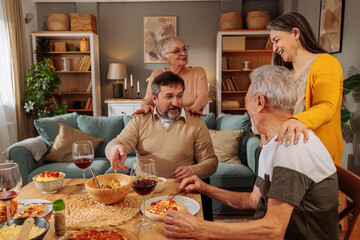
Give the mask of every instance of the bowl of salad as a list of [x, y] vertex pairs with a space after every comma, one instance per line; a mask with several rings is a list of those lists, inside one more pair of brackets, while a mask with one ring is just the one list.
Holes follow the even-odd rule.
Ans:
[[85, 184], [87, 192], [92, 199], [98, 202], [106, 204], [112, 204], [120, 201], [124, 199], [129, 192], [131, 188], [130, 180], [130, 176], [124, 174], [115, 173], [111, 174], [107, 174], [96, 176], [100, 186], [100, 189], [93, 178], [89, 179]]

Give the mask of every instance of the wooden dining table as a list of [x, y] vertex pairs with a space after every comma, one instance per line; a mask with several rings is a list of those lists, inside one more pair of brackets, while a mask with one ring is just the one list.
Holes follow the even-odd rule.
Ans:
[[[22, 188], [19, 194], [15, 199], [17, 200], [34, 199], [43, 199], [48, 200], [52, 202], [58, 199], [65, 198], [70, 195], [78, 193], [83, 187], [83, 179], [65, 179], [62, 187], [55, 193], [44, 193], [37, 189], [33, 181]], [[133, 236], [140, 240], [154, 240], [171, 239], [164, 234], [162, 221], [152, 221], [156, 223], [156, 227], [152, 229], [148, 230], [139, 230], [135, 229], [134, 224], [137, 221], [142, 219], [142, 215], [140, 211], [139, 214], [133, 219], [116, 227], [123, 229], [127, 231]], [[172, 193], [177, 192], [179, 185], [175, 179], [167, 179], [165, 189], [161, 192], [157, 193], [153, 193], [145, 197], [148, 199], [159, 196], [166, 196]], [[53, 222], [51, 218], [51, 212], [43, 218], [48, 220], [50, 224], [50, 228], [44, 238], [44, 240], [56, 239], [66, 239], [66, 237], [56, 237], [54, 233], [54, 226]], [[180, 195], [196, 200], [200, 205], [200, 210], [195, 216], [200, 219], [203, 219], [203, 215], [201, 199], [201, 195], [197, 193], [187, 193], [187, 192]], [[128, 194], [133, 196], [140, 197], [133, 190]], [[70, 229], [68, 232], [69, 233], [73, 232]]]

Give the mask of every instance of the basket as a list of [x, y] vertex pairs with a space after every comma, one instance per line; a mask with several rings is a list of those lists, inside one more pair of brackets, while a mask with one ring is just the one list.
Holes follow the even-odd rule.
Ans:
[[228, 12], [230, 13], [221, 14], [221, 18], [219, 23], [221, 31], [222, 30], [241, 29], [242, 29], [243, 22], [241, 13], [239, 12]]
[[68, 15], [61, 13], [57, 13], [53, 14], [49, 14], [47, 18], [46, 25], [48, 30], [51, 31], [67, 31], [70, 29], [69, 26], [69, 21], [70, 23], [69, 17]]
[[[265, 9], [266, 10], [252, 11], [248, 12], [247, 15], [246, 20], [247, 28], [250, 29], [265, 29], [270, 19], [269, 13], [267, 9]], [[260, 5], [260, 10], [263, 6], [264, 8], [264, 5]]]
[[97, 29], [96, 18], [95, 16], [89, 13], [80, 14], [76, 13], [71, 13], [70, 16], [71, 27], [71, 31], [91, 31], [95, 33], [97, 33]]

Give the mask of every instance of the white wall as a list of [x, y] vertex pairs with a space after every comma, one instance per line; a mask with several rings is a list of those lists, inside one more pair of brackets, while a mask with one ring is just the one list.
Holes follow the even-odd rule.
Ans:
[[28, 53], [29, 64], [31, 65], [33, 61], [32, 54], [31, 54], [33, 51], [31, 47], [31, 32], [33, 31], [37, 31], [38, 29], [37, 12], [36, 8], [36, 4], [32, 1], [26, 0], [22, 0], [23, 16], [25, 17], [29, 13], [33, 15], [33, 18], [30, 23], [26, 24], [25, 25], [26, 39], [27, 43]]

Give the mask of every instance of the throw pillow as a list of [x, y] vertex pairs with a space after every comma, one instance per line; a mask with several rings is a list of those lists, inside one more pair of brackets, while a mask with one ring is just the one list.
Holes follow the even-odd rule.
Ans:
[[215, 130], [244, 130], [243, 134], [240, 140], [239, 152], [239, 156], [242, 161], [244, 161], [241, 163], [247, 165], [246, 158], [246, 142], [249, 136], [251, 123], [250, 120], [249, 116], [247, 114], [241, 115], [233, 115], [221, 113], [217, 118], [215, 124], [216, 125]]
[[239, 145], [240, 139], [244, 131], [242, 130], [224, 130], [220, 131], [214, 130], [209, 130], [212, 141], [213, 147], [216, 155], [217, 155], [219, 162], [228, 163], [241, 164], [241, 161], [238, 154], [239, 150]]
[[73, 113], [60, 115], [58, 116], [43, 118], [38, 119], [34, 120], [34, 124], [39, 134], [48, 147], [49, 150], [50, 148], [54, 142], [59, 130], [59, 123], [62, 123], [76, 129], [77, 127], [77, 114], [78, 113], [74, 112]]
[[103, 142], [103, 139], [84, 133], [81, 131], [70, 127], [64, 124], [60, 123], [59, 132], [55, 139], [55, 141], [51, 148], [50, 153], [45, 156], [44, 160], [54, 162], [72, 162], [72, 146], [73, 142], [78, 141], [91, 141], [93, 145], [94, 151], [96, 150], [101, 142]]
[[104, 116], [92, 117], [94, 116], [79, 115], [77, 119], [78, 129], [90, 135], [102, 138], [104, 140], [96, 151], [95, 154], [96, 157], [105, 157], [105, 151], [106, 145], [118, 135], [122, 130], [124, 126], [123, 116], [110, 116], [108, 117]]

